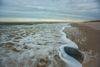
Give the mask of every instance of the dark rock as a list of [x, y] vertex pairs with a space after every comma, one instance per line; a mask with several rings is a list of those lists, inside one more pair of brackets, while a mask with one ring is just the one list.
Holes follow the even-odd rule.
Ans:
[[69, 47], [64, 47], [64, 51], [69, 55], [81, 63], [83, 62], [84, 58], [83, 54], [77, 49]]

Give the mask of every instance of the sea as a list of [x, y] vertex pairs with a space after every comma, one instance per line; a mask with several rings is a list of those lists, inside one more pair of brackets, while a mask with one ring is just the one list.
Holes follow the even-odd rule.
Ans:
[[40, 22], [32, 23], [18, 23], [12, 22], [14, 23], [1, 23], [0, 26], [0, 67], [82, 67], [81, 63], [77, 61], [77, 60], [70, 56], [66, 53], [65, 54], [64, 48], [65, 46], [72, 47], [78, 49], [78, 48], [77, 44], [76, 44], [68, 38], [66, 36], [68, 35], [63, 32], [63, 30], [66, 28], [71, 28], [70, 23], [66, 22], [67, 23], [55, 23], [51, 22], [45, 23]]

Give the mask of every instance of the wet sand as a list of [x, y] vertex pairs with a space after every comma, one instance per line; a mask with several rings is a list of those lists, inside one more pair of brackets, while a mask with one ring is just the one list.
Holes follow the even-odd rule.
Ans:
[[[79, 47], [79, 51], [80, 50], [84, 52], [88, 52], [86, 53], [91, 54], [90, 57], [91, 55], [90, 60], [89, 59], [87, 63], [86, 61], [83, 63], [83, 67], [100, 67], [100, 22], [84, 22], [80, 23], [73, 23], [71, 24], [72, 28], [67, 29], [69, 28], [65, 28], [64, 32], [66, 33], [68, 38], [75, 42]], [[85, 59], [87, 60], [89, 58]]]

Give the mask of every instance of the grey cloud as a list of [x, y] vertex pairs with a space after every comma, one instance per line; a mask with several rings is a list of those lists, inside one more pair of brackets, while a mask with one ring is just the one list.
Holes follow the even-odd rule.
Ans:
[[[100, 18], [100, 16], [97, 15], [100, 14], [100, 7], [98, 6], [98, 2], [100, 2], [100, 0], [0, 0], [0, 17], [4, 17], [3, 16], [3, 11], [5, 10], [6, 15], [5, 13], [4, 15], [6, 16], [7, 14], [7, 17], [19, 17], [17, 16], [22, 17], [23, 17], [26, 16], [22, 14], [25, 14], [26, 12], [26, 15], [29, 15], [25, 17], [35, 17], [36, 16], [37, 18], [37, 16], [42, 18], [45, 16], [43, 15], [47, 15], [45, 17], [46, 19], [47, 16], [51, 18], [51, 17], [54, 18], [58, 18], [58, 17], [62, 19], [62, 18], [66, 18], [70, 17], [71, 19], [71, 16], [73, 20], [73, 18], [78, 19], [86, 19], [87, 21], [87, 17], [89, 21], [90, 20], [94, 18], [96, 19], [97, 17], [97, 20], [99, 16]], [[34, 16], [33, 16], [33, 14], [38, 14]], [[19, 16], [22, 15], [23, 15], [24, 16]], [[2, 16], [1, 15], [2, 12]], [[91, 15], [92, 13], [92, 17]]]

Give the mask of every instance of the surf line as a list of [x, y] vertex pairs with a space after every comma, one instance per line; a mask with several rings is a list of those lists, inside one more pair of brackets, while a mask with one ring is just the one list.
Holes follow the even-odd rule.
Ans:
[[62, 29], [60, 31], [62, 35], [61, 39], [62, 38], [64, 41], [65, 39], [66, 44], [64, 44], [58, 48], [59, 57], [62, 59], [60, 60], [62, 60], [66, 63], [66, 67], [82, 67], [82, 64], [72, 57], [67, 54], [64, 50], [64, 47], [69, 47], [73, 48], [78, 49], [78, 46], [76, 44], [66, 37], [66, 34], [62, 31], [67, 27], [62, 27]]

